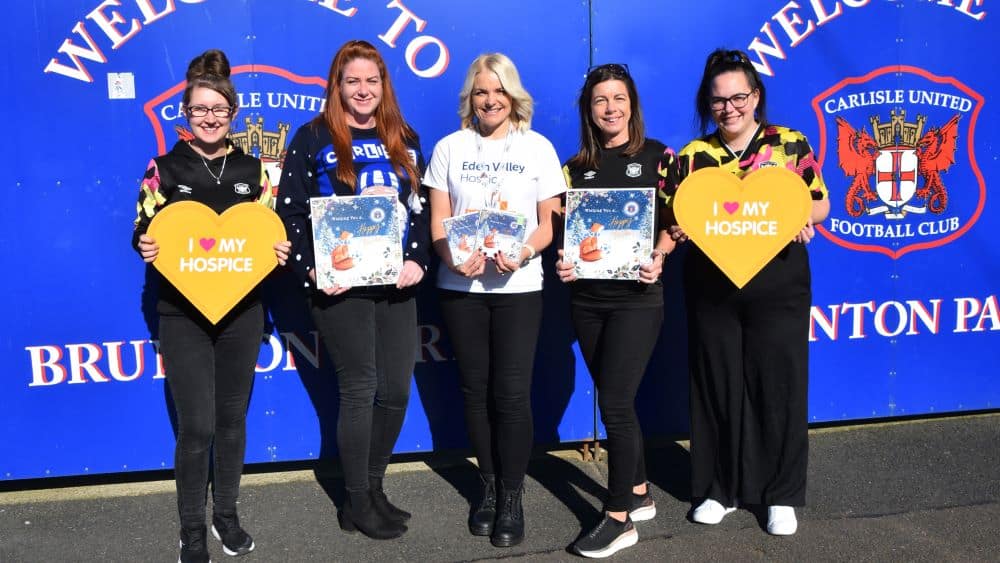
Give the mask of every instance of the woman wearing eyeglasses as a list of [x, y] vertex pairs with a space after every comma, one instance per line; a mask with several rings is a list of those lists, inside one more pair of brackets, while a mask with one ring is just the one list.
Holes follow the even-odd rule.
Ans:
[[[256, 544], [240, 525], [236, 508], [245, 450], [246, 412], [257, 359], [264, 332], [264, 318], [261, 303], [253, 291], [214, 326], [170, 283], [161, 278], [158, 304], [160, 352], [177, 415], [177, 431], [174, 469], [181, 529], [179, 562], [209, 562], [206, 540], [206, 490], [210, 464], [214, 459], [212, 532], [228, 555], [242, 555], [253, 550]], [[190, 139], [178, 141], [169, 153], [152, 159], [142, 180], [132, 243], [147, 264], [157, 260], [159, 244], [145, 233], [154, 215], [166, 206], [178, 201], [193, 201], [205, 204], [219, 214], [238, 203], [255, 202], [273, 208], [274, 194], [261, 161], [228, 142], [226, 138], [238, 108], [228, 60], [222, 51], [210, 50], [190, 61], [182, 103], [191, 129]], [[288, 257], [289, 241], [275, 243], [276, 256], [282, 265]]]
[[[386, 64], [377, 49], [367, 41], [351, 40], [340, 47], [330, 65], [324, 111], [297, 131], [288, 147], [282, 174], [278, 211], [292, 240], [293, 257], [289, 262], [306, 291], [313, 319], [336, 370], [339, 393], [337, 443], [348, 498], [338, 516], [342, 529], [351, 532], [357, 530], [374, 539], [390, 539], [405, 534], [410, 513], [390, 503], [383, 489], [383, 479], [405, 417], [416, 354], [417, 315], [415, 302], [416, 286], [423, 278], [430, 256], [428, 203], [419, 186], [424, 164], [417, 133], [404, 121]], [[370, 195], [396, 195], [400, 214], [405, 216], [403, 266], [395, 285], [317, 289], [309, 197]]]
[[[811, 292], [809, 261], [805, 245], [814, 237], [814, 224], [825, 219], [829, 211], [827, 192], [813, 153], [803, 133], [767, 122], [765, 85], [746, 54], [740, 51], [717, 50], [708, 57], [695, 101], [703, 135], [712, 120], [716, 130], [684, 146], [678, 157], [682, 178], [699, 168], [718, 167], [740, 178], [766, 167], [784, 167], [799, 174], [811, 191], [813, 202], [810, 220], [784, 249], [740, 290], [695, 245], [687, 253], [684, 272], [690, 345], [692, 496], [701, 501], [690, 515], [696, 523], [717, 524], [740, 504], [768, 507], [767, 531], [774, 535], [792, 535], [798, 529], [794, 508], [805, 503], [807, 456], [808, 323]], [[688, 238], [679, 226], [670, 226], [672, 240], [683, 243]], [[667, 181], [668, 207], [678, 185]]]
[[[573, 263], [563, 258], [562, 249], [556, 268], [561, 280], [570, 284], [573, 322], [582, 354], [596, 386], [601, 416], [607, 430], [608, 467], [608, 494], [600, 522], [574, 543], [574, 550], [587, 557], [606, 557], [637, 542], [639, 537], [632, 522], [652, 519], [657, 511], [646, 480], [642, 433], [635, 409], [635, 396], [658, 337], [663, 317], [663, 292], [660, 277], [665, 256], [674, 246], [658, 217], [654, 250], [640, 270], [640, 281], [577, 279]], [[581, 129], [580, 151], [565, 163], [564, 172], [571, 189], [639, 187], [662, 187], [667, 176], [676, 181], [676, 165], [673, 151], [658, 141], [646, 137], [636, 86], [625, 65], [605, 64], [591, 69], [587, 74], [578, 102]]]
[[[538, 254], [552, 242], [553, 223], [565, 185], [556, 153], [550, 141], [530, 129], [534, 105], [510, 58], [496, 53], [479, 56], [469, 67], [460, 96], [459, 111], [462, 129], [443, 138], [435, 147], [424, 181], [431, 191], [431, 235], [442, 262], [438, 278], [439, 302], [460, 371], [467, 428], [478, 462], [483, 487], [481, 500], [472, 507], [468, 525], [472, 535], [489, 536], [494, 546], [507, 547], [521, 543], [524, 533], [522, 501], [523, 482], [534, 438], [530, 397], [533, 362], [541, 320], [543, 271]], [[454, 266], [443, 226], [443, 219], [486, 208], [515, 212], [525, 216], [527, 237], [518, 259], [510, 260], [501, 253], [490, 259], [478, 251], [460, 265]]]

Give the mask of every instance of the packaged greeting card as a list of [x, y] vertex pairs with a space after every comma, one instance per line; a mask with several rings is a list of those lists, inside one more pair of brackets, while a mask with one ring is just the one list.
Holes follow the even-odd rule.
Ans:
[[480, 212], [474, 212], [443, 219], [443, 224], [453, 261], [453, 265], [458, 266], [465, 262], [479, 247], [481, 242], [479, 238]]
[[317, 287], [324, 289], [336, 286], [362, 286], [395, 284], [403, 265], [402, 234], [398, 217], [397, 195], [376, 195], [371, 196], [358, 196], [310, 198]]
[[503, 253], [508, 260], [518, 261], [526, 233], [526, 218], [522, 215], [517, 213], [497, 210], [483, 210], [480, 217], [479, 234], [482, 249], [490, 259], [495, 257], [497, 253]]

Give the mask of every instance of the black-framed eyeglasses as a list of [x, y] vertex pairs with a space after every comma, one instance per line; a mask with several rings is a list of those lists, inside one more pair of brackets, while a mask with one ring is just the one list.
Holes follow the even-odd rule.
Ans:
[[721, 110], [725, 108], [727, 103], [731, 103], [734, 109], [741, 109], [747, 106], [750, 96], [754, 93], [754, 89], [750, 92], [737, 94], [729, 97], [712, 97], [710, 100], [710, 107], [714, 110]]
[[629, 66], [625, 63], [607, 63], [591, 66], [587, 71], [587, 76], [589, 77], [594, 73], [598, 71], [606, 71], [613, 76], [624, 77], [630, 77]]
[[210, 111], [215, 117], [226, 118], [231, 117], [235, 110], [236, 109], [228, 106], [214, 106], [210, 108], [203, 105], [194, 105], [186, 107], [186, 110], [189, 115], [193, 117], [205, 117]]

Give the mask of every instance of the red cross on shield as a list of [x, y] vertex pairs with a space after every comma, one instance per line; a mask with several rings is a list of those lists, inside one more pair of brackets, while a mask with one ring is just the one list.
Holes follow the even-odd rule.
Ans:
[[891, 208], [899, 208], [913, 197], [917, 186], [917, 170], [918, 158], [913, 147], [882, 147], [876, 158], [876, 191], [880, 199]]

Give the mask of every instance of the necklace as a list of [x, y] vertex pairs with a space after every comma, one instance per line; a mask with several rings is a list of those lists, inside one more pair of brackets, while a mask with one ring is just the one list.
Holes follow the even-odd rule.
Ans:
[[738, 159], [742, 159], [742, 156], [746, 149], [746, 147], [743, 149], [738, 151], [734, 149], [727, 143], [723, 141], [724, 146]]
[[221, 179], [223, 175], [227, 160], [228, 154], [228, 150], [224, 155], [222, 166], [218, 175], [216, 176], [211, 170], [204, 156], [199, 153], [206, 169], [210, 175], [216, 182], [217, 186], [221, 184]]
[[756, 137], [761, 125], [758, 125], [751, 136], [747, 141], [742, 149], [738, 151], [733, 148], [723, 139], [721, 132], [719, 134], [719, 139], [727, 150], [738, 160], [741, 160], [744, 154]]

